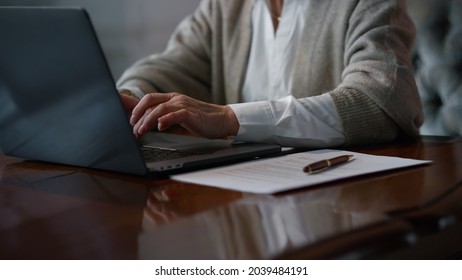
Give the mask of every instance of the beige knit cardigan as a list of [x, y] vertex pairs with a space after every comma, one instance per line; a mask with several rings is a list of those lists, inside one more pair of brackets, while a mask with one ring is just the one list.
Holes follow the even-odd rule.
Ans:
[[[391, 141], [400, 135], [416, 136], [423, 120], [420, 101], [410, 63], [410, 51], [414, 39], [415, 29], [406, 12], [405, 1], [379, 0], [310, 0], [306, 20], [306, 26], [297, 54], [291, 94], [297, 99], [327, 93], [331, 95], [342, 123], [347, 145]], [[252, 0], [203, 0], [195, 12], [182, 21], [172, 36], [165, 51], [142, 59], [126, 70], [118, 82], [118, 88], [138, 86], [143, 92], [180, 92], [205, 101], [220, 104], [230, 104], [239, 102], [250, 50], [252, 26], [251, 22]]]

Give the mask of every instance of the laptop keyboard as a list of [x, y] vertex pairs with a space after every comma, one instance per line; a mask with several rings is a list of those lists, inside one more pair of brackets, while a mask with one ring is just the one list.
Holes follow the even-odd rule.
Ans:
[[146, 161], [151, 162], [161, 161], [174, 159], [197, 155], [199, 153], [188, 152], [175, 150], [173, 149], [158, 148], [152, 147], [141, 147], [141, 149], [143, 156]]

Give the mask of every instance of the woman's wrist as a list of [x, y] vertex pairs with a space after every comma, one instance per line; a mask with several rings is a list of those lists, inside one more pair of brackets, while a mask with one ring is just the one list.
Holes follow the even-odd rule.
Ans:
[[120, 91], [119, 92], [120, 95], [124, 95], [136, 98], [136, 99], [140, 100], [140, 98], [132, 92], [128, 90], [124, 89]]
[[229, 131], [228, 136], [236, 136], [238, 133], [240, 125], [236, 115], [235, 115], [234, 111], [230, 106], [226, 106], [228, 119], [229, 119]]

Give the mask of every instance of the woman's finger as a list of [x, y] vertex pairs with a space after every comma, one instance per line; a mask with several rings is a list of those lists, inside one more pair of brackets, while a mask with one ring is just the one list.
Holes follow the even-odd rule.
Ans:
[[139, 102], [135, 107], [132, 112], [132, 115], [130, 119], [130, 123], [134, 126], [145, 114], [146, 110], [150, 108], [154, 108], [158, 105], [163, 103], [166, 102], [171, 99], [172, 95], [171, 93], [163, 94], [165, 93], [149, 93], [151, 94], [146, 94]]

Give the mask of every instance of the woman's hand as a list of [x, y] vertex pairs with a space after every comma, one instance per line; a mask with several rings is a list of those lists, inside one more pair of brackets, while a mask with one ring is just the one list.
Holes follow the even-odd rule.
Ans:
[[165, 130], [172, 126], [177, 124], [190, 131], [200, 136], [208, 138], [223, 138], [228, 136], [237, 135], [239, 128], [239, 124], [233, 110], [228, 106], [216, 105], [200, 101], [178, 93], [151, 93], [144, 96], [134, 108], [130, 120], [131, 125], [133, 125], [133, 132], [137, 138], [157, 126], [159, 131]]

